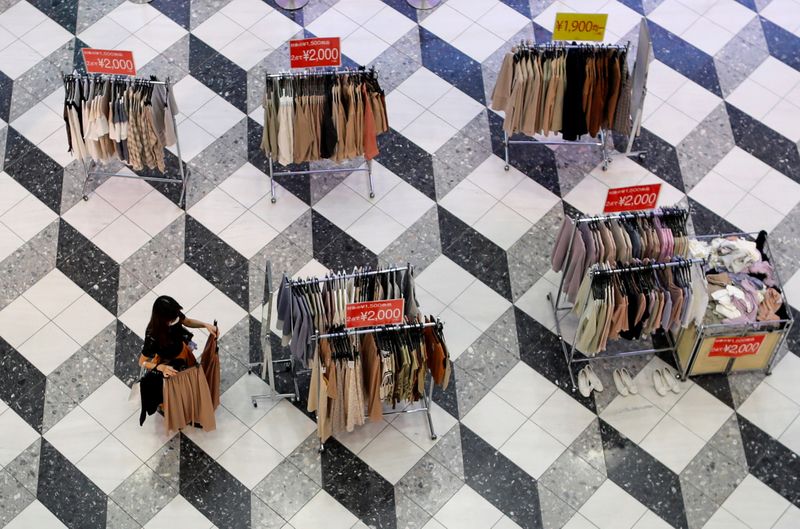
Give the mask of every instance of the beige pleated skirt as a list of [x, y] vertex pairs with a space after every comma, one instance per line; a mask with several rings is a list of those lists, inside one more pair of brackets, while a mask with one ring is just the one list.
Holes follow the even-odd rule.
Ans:
[[200, 427], [205, 431], [211, 431], [216, 429], [214, 410], [210, 389], [203, 370], [198, 366], [194, 366], [178, 373], [177, 375], [165, 379], [163, 388], [164, 410], [167, 431], [170, 432], [179, 430], [189, 425]]

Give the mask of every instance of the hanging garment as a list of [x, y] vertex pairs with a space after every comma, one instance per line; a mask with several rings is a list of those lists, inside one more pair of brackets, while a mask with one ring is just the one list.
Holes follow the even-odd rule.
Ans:
[[189, 425], [200, 427], [205, 431], [212, 431], [216, 429], [214, 409], [208, 384], [205, 375], [199, 366], [192, 366], [164, 380], [164, 407], [165, 421], [167, 432], [177, 431]]
[[208, 384], [210, 392], [212, 405], [214, 410], [218, 408], [220, 401], [220, 369], [219, 350], [217, 340], [213, 335], [209, 335], [201, 357], [200, 363]]

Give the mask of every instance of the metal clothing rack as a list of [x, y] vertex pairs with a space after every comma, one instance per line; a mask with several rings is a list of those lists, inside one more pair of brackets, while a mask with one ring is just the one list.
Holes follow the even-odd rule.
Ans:
[[[607, 132], [602, 127], [599, 132], [599, 138], [594, 141], [541, 140], [532, 139], [528, 140], [514, 140], [509, 137], [508, 133], [504, 130], [503, 137], [503, 141], [505, 164], [504, 169], [509, 172], [510, 166], [509, 145], [519, 145], [523, 144], [540, 145], [585, 146], [600, 146], [602, 155], [602, 167], [603, 171], [607, 171], [608, 167], [612, 160], [607, 148], [606, 141]], [[592, 45], [594, 44], [582, 44], [555, 42], [540, 44], [522, 41], [517, 47], [521, 49], [550, 50], [577, 49], [604, 48], [605, 49], [623, 49], [627, 52], [630, 43], [629, 42], [624, 45], [606, 44]]]
[[[262, 305], [262, 316], [261, 339], [264, 356], [263, 361], [249, 364], [251, 372], [254, 367], [261, 366], [261, 379], [268, 380], [271, 390], [269, 394], [263, 394], [251, 395], [251, 402], [255, 408], [259, 399], [288, 398], [295, 402], [300, 400], [299, 384], [296, 377], [302, 373], [310, 372], [310, 369], [298, 369], [293, 355], [286, 359], [273, 360], [270, 339], [273, 298], [271, 290], [272, 266], [271, 261], [267, 261], [265, 275], [266, 279], [264, 301]], [[297, 279], [289, 279], [290, 288], [315, 283], [322, 283], [330, 281], [391, 273], [410, 269], [410, 264], [405, 266], [345, 274], [334, 274], [319, 278]], [[291, 372], [294, 388], [294, 393], [277, 393], [275, 382], [275, 365], [284, 365], [289, 364], [287, 370]], [[290, 317], [293, 329], [294, 317], [290, 304]]]
[[[297, 171], [286, 171], [274, 172], [274, 161], [270, 152], [268, 152], [268, 172], [270, 180], [270, 201], [274, 204], [277, 200], [274, 176], [288, 176], [321, 174], [340, 173], [344, 171], [357, 172], [366, 172], [368, 176], [369, 198], [375, 197], [372, 169], [372, 160], [365, 159], [366, 167], [321, 169], [313, 169]], [[364, 69], [345, 68], [343, 69], [336, 69], [316, 71], [311, 71], [289, 72], [266, 75], [267, 80], [276, 78], [299, 77], [322, 77], [331, 76], [350, 75], [368, 72]], [[374, 68], [369, 71], [374, 72]]]
[[[671, 352], [677, 365], [680, 365], [677, 358], [676, 343], [670, 332], [664, 332], [668, 345], [667, 347], [643, 349], [630, 351], [622, 351], [591, 356], [586, 356], [582, 358], [575, 358], [576, 345], [578, 330], [576, 329], [569, 351], [562, 337], [560, 323], [556, 318], [556, 326], [558, 333], [559, 342], [565, 357], [572, 385], [574, 392], [577, 387], [573, 369], [575, 364], [607, 359], [654, 354], [662, 352]], [[686, 259], [681, 259], [664, 263], [655, 263], [610, 269], [599, 269], [590, 272], [592, 278], [603, 275], [613, 275], [640, 271], [657, 270], [681, 266], [691, 266], [695, 264], [705, 264], [706, 260], [702, 258], [694, 258]]]
[[[382, 332], [394, 332], [413, 329], [420, 329], [434, 327], [439, 329], [443, 328], [443, 324], [437, 317], [436, 321], [430, 322], [421, 322], [413, 324], [391, 325], [376, 327], [357, 329], [349, 329], [332, 333], [312, 335], [311, 339], [314, 341], [336, 337], [372, 334], [376, 334]], [[431, 440], [436, 440], [438, 437], [435, 431], [432, 418], [430, 413], [434, 386], [434, 381], [430, 370], [427, 370], [426, 376], [430, 381], [430, 389], [426, 390], [423, 384], [422, 406], [409, 409], [382, 412], [383, 416], [423, 412], [425, 413]], [[320, 441], [319, 451], [324, 452], [324, 442]]]
[[[553, 312], [558, 340], [568, 365], [568, 369], [574, 392], [577, 387], [572, 368], [574, 363], [617, 357], [632, 356], [661, 352], [667, 350], [675, 351], [675, 344], [670, 342], [670, 349], [651, 349], [636, 351], [627, 351], [610, 354], [605, 354], [583, 359], [574, 360], [575, 340], [573, 339], [571, 351], [569, 351], [562, 334], [559, 313], [573, 309], [571, 304], [562, 305], [562, 299], [564, 295], [564, 284], [566, 273], [570, 266], [572, 259], [572, 247], [578, 232], [578, 228], [580, 224], [613, 220], [619, 220], [660, 217], [677, 212], [684, 213], [688, 219], [688, 211], [681, 208], [674, 208], [666, 210], [623, 212], [619, 213], [581, 217], [573, 220], [573, 228], [570, 235], [565, 261], [562, 266], [562, 272], [555, 298], [549, 291], [547, 297]], [[669, 333], [665, 333], [669, 342], [670, 338]], [[685, 263], [690, 260], [684, 259], [681, 261]], [[668, 263], [654, 263], [658, 264], [670, 264]]]
[[[179, 178], [160, 177], [95, 170], [91, 170], [82, 156], [81, 161], [86, 175], [82, 189], [82, 197], [84, 201], [88, 201], [89, 197], [87, 192], [88, 184], [94, 176], [101, 176], [131, 178], [152, 181], [162, 182], [181, 185], [181, 192], [178, 205], [185, 210], [185, 202], [187, 183], [187, 177], [182, 160], [180, 142], [176, 117], [173, 111], [172, 119], [176, 140], [175, 144], [177, 153], [179, 172]], [[170, 78], [162, 81], [128, 77], [120, 75], [88, 74], [73, 73], [71, 74], [62, 74], [62, 81], [65, 82], [69, 79], [74, 80], [82, 80], [95, 79], [154, 85], [165, 85], [168, 95], [171, 89]], [[98, 164], [92, 159], [89, 165], [95, 168]]]

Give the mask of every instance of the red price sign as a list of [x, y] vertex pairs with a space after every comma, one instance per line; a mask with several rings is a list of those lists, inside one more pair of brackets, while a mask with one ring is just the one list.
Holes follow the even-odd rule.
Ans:
[[309, 39], [291, 40], [289, 48], [290, 54], [290, 62], [291, 68], [305, 68], [314, 67], [337, 66], [341, 65], [340, 37], [333, 37], [331, 38], [315, 38]]
[[765, 335], [758, 335], [734, 337], [721, 337], [714, 340], [709, 356], [712, 357], [729, 357], [734, 358], [756, 354], [765, 338]]
[[626, 187], [609, 189], [606, 200], [603, 212], [608, 213], [651, 209], [655, 208], [661, 188], [661, 184], [651, 184], [649, 185], [643, 185]]
[[114, 50], [107, 50], [83, 48], [82, 52], [87, 72], [92, 73], [135, 76], [136, 72], [133, 55], [132, 51]]
[[402, 324], [404, 313], [404, 299], [393, 299], [391, 300], [363, 302], [347, 304], [346, 309], [346, 328], [352, 328], [365, 327], [383, 325]]

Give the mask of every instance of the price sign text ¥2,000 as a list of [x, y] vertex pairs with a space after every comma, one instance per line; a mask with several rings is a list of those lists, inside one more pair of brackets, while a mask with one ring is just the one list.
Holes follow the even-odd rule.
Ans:
[[389, 300], [352, 303], [346, 305], [346, 328], [368, 327], [383, 325], [387, 325], [402, 324], [404, 315], [404, 299], [393, 299]]
[[87, 73], [133, 76], [137, 75], [132, 51], [118, 50], [104, 50], [100, 49], [82, 48], [82, 52]]
[[609, 189], [603, 211], [603, 213], [610, 213], [632, 211], [653, 209], [656, 205], [661, 188], [661, 184], [644, 185], [616, 188]]
[[726, 357], [735, 358], [744, 356], [757, 354], [766, 335], [761, 335], [757, 335], [733, 337], [720, 337], [715, 339], [708, 355], [710, 357]]
[[603, 41], [608, 14], [557, 13], [555, 23], [552, 39], [555, 41]]
[[318, 38], [291, 40], [289, 49], [290, 55], [290, 65], [292, 69], [333, 66], [341, 66], [340, 37], [333, 37], [331, 38]]

